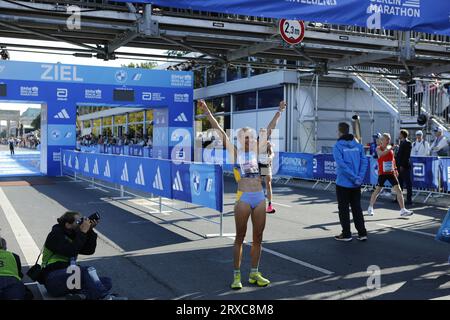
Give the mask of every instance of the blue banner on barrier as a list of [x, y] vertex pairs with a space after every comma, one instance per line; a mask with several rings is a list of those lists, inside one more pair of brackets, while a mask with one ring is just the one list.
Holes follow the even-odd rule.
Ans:
[[272, 18], [298, 19], [316, 22], [349, 25], [354, 25], [379, 29], [406, 30], [412, 30], [435, 34], [450, 35], [450, 26], [449, 22], [450, 4], [449, 0], [436, 0], [432, 1], [418, 0], [287, 0], [281, 1], [275, 0], [165, 0], [117, 0], [119, 1], [149, 3], [165, 7], [170, 7], [204, 11]]
[[313, 175], [314, 179], [323, 180], [329, 180], [331, 181], [336, 180], [336, 163], [332, 154], [315, 154], [313, 162]]
[[173, 198], [176, 199], [188, 202], [192, 202], [192, 196], [190, 186], [191, 188], [190, 179], [190, 172], [188, 164], [172, 164], [171, 168], [172, 186]]
[[313, 154], [299, 153], [291, 153], [281, 152], [279, 155], [280, 162], [280, 166], [278, 171], [278, 175], [283, 175], [290, 176], [298, 178], [307, 179], [313, 179], [313, 168], [314, 156]]
[[96, 153], [88, 153], [62, 150], [62, 161], [63, 171], [71, 173], [75, 172], [87, 177], [92, 177], [97, 179], [111, 182], [158, 195], [163, 197], [185, 201], [208, 207], [219, 211], [223, 211], [223, 187], [222, 168], [217, 165], [186, 163], [176, 164], [168, 160], [151, 159], [143, 157], [107, 155]]
[[[222, 169], [218, 166], [207, 166], [200, 164], [193, 164], [190, 166], [191, 188], [192, 202], [201, 205], [212, 208], [223, 208], [223, 197], [218, 197], [217, 195], [223, 194], [223, 180], [222, 178], [223, 174]], [[218, 211], [222, 211], [222, 209], [217, 209]]]
[[411, 157], [410, 161], [411, 165], [411, 171], [412, 183], [414, 188], [433, 189], [438, 189], [439, 183], [439, 157]]

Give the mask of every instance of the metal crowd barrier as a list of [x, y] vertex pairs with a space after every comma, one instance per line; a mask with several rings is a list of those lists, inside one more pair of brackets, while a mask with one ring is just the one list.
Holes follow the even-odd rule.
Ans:
[[[223, 210], [219, 212], [219, 221], [218, 221], [195, 214], [176, 207], [163, 204], [163, 198], [169, 200], [176, 200], [187, 205], [192, 203], [177, 199], [166, 198], [152, 193], [147, 193], [144, 191], [139, 190], [140, 194], [126, 189], [124, 185], [103, 180], [88, 176], [82, 174], [83, 170], [79, 172], [75, 171], [65, 170], [63, 166], [63, 161], [61, 161], [61, 176], [66, 176], [70, 178], [75, 182], [81, 181], [89, 183], [89, 189], [96, 189], [105, 192], [109, 192], [104, 189], [107, 189], [119, 192], [120, 196], [118, 197], [112, 197], [113, 200], [123, 200], [131, 198], [130, 196], [143, 199], [158, 204], [158, 213], [166, 213], [172, 211], [162, 211], [163, 207], [188, 215], [219, 226], [219, 233], [208, 234], [204, 235], [205, 238], [218, 237], [227, 237], [234, 236], [234, 234], [228, 233], [224, 233], [223, 217], [224, 218]], [[193, 205], [200, 206], [197, 203]], [[145, 196], [148, 194], [150, 198]], [[156, 195], [157, 200], [154, 200]], [[61, 150], [62, 155], [63, 150]]]

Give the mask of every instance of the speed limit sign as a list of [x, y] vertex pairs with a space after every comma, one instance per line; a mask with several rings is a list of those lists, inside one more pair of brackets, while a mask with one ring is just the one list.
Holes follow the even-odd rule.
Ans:
[[279, 30], [280, 34], [284, 41], [291, 45], [299, 44], [303, 39], [305, 34], [305, 30], [304, 21], [294, 20], [281, 19], [279, 23]]

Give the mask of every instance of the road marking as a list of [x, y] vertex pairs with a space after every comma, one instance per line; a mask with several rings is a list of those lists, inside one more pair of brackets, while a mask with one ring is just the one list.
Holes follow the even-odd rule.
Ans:
[[389, 228], [396, 229], [404, 231], [418, 234], [428, 236], [435, 237], [435, 234], [428, 233], [420, 231], [407, 229], [394, 226], [378, 223], [376, 223], [377, 225]]
[[311, 264], [288, 256], [278, 252], [263, 247], [262, 250], [263, 251], [271, 254], [281, 258], [292, 262], [315, 270], [325, 274], [330, 275], [334, 274], [334, 272], [328, 270]]
[[39, 255], [40, 251], [38, 247], [28, 231], [20, 218], [9, 200], [4, 192], [2, 188], [0, 188], [0, 205], [10, 226], [15, 237], [19, 245], [27, 263], [30, 266], [34, 265], [35, 262]]
[[292, 208], [292, 206], [288, 205], [275, 202], [272, 201], [272, 203], [283, 207]]
[[[262, 247], [262, 251], [269, 253], [278, 257], [289, 261], [303, 266], [317, 271], [323, 273], [327, 275], [331, 275], [335, 273], [333, 272], [328, 270], [311, 264], [300, 260], [275, 251], [273, 250]], [[244, 240], [244, 244], [251, 246], [251, 243], [245, 242]], [[234, 238], [232, 237], [227, 237], [230, 239], [234, 240]]]

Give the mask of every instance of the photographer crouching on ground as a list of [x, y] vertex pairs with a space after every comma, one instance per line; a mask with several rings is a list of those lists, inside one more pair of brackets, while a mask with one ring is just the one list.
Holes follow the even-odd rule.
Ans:
[[[99, 222], [100, 217], [97, 212], [87, 218], [83, 217], [79, 212], [69, 211], [57, 219], [58, 224], [54, 225], [45, 242], [42, 255], [42, 271], [39, 276], [39, 282], [45, 285], [48, 292], [51, 296], [58, 297], [66, 296], [67, 299], [110, 300], [125, 300], [127, 299], [109, 293], [112, 287], [111, 279], [106, 277], [98, 277], [95, 268], [86, 266], [77, 266], [76, 261], [78, 255], [90, 255], [94, 254], [97, 244], [97, 235], [93, 230]], [[78, 267], [80, 278], [76, 287], [77, 280], [72, 281], [74, 275], [78, 275], [74, 270]]]

